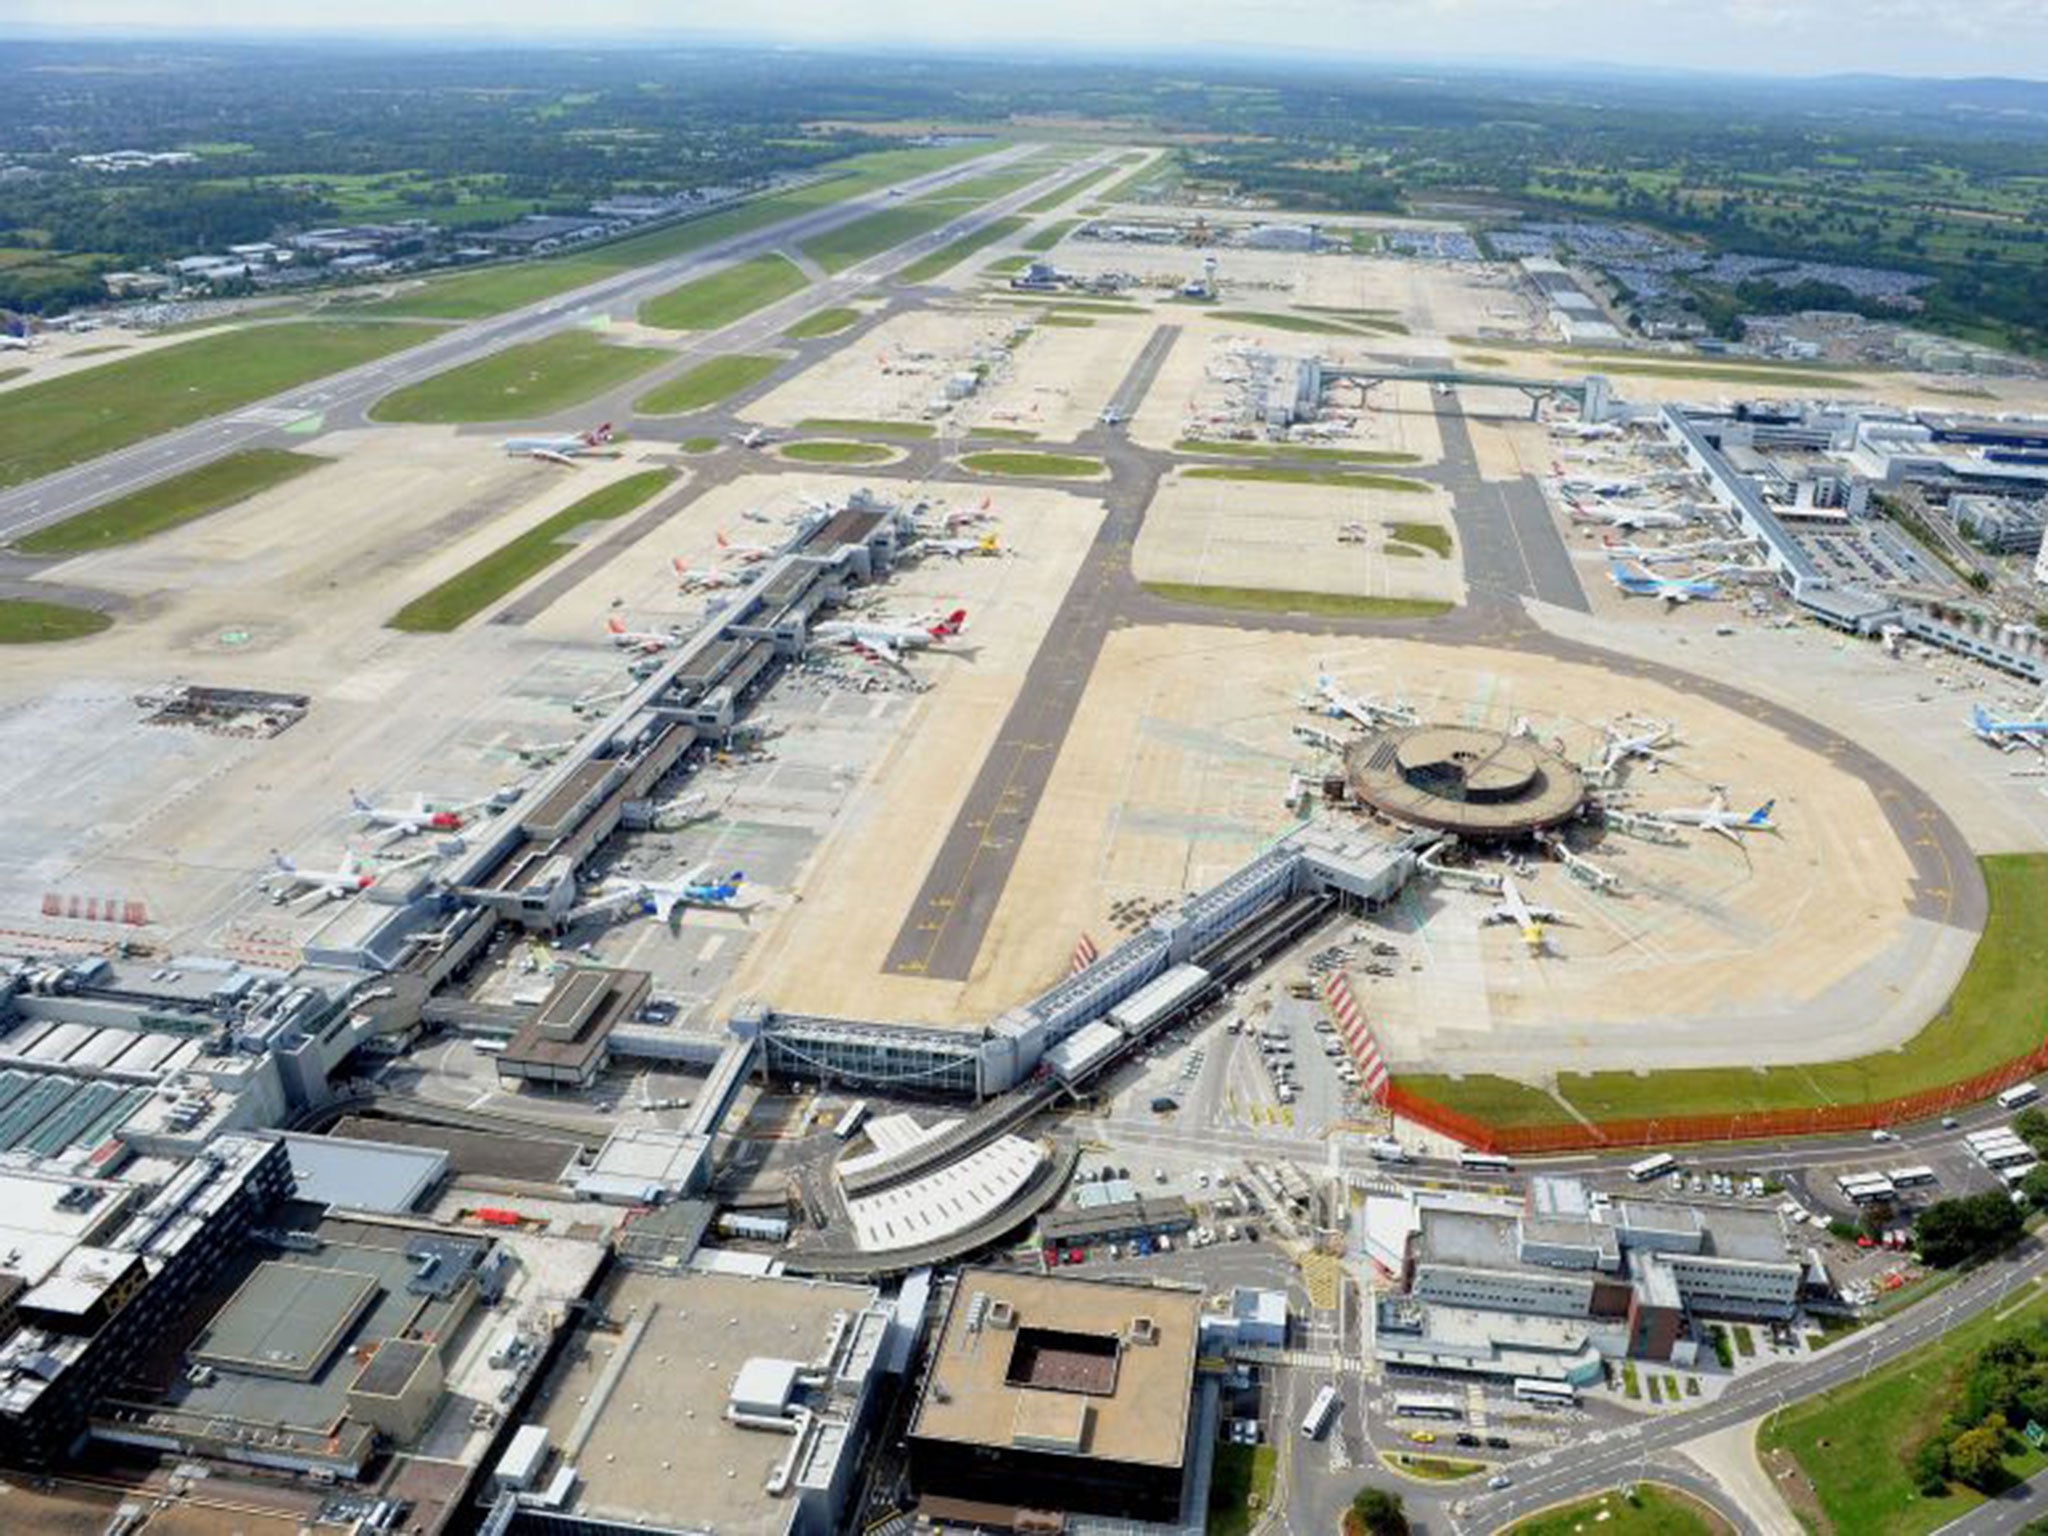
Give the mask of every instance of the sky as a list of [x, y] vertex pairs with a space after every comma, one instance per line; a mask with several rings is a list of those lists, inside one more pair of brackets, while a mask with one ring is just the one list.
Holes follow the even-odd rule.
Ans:
[[1114, 0], [668, 0], [352, 0], [344, 8], [319, 0], [0, 0], [0, 29], [353, 34], [399, 38], [443, 34], [487, 42], [544, 35], [563, 44], [661, 34], [814, 45], [924, 45], [978, 51], [1053, 43], [1083, 50], [1238, 53], [1294, 47], [1314, 56], [1445, 63], [1610, 64], [1798, 75], [1859, 71], [1919, 75], [1998, 75], [2048, 78], [2048, 0]]

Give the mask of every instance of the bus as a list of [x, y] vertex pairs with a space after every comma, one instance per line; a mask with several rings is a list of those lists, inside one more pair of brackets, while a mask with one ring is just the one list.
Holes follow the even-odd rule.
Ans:
[[1569, 1384], [1534, 1378], [1515, 1378], [1513, 1384], [1513, 1395], [1517, 1400], [1545, 1406], [1576, 1407], [1578, 1400], [1576, 1388]]
[[1860, 1176], [1842, 1176], [1836, 1181], [1841, 1193], [1853, 1203], [1859, 1205], [1888, 1201], [1894, 1198], [1896, 1191], [1891, 1180], [1881, 1175], [1864, 1175]]
[[1462, 1420], [1463, 1410], [1455, 1397], [1423, 1394], [1398, 1394], [1392, 1399], [1392, 1416], [1449, 1420]]
[[1513, 1171], [1513, 1161], [1503, 1155], [1466, 1150], [1460, 1152], [1458, 1159], [1461, 1168], [1471, 1172], [1505, 1173]]
[[2026, 1081], [2014, 1085], [1997, 1095], [1997, 1103], [2006, 1110], [2014, 1110], [2037, 1101], [2040, 1097], [2040, 1090], [2034, 1082]]
[[473, 1048], [478, 1055], [493, 1056], [501, 1054], [508, 1048], [509, 1040], [484, 1037], [479, 1037], [472, 1041]]
[[856, 1101], [841, 1113], [833, 1129], [835, 1137], [843, 1141], [848, 1140], [856, 1133], [868, 1115], [869, 1107], [865, 1099]]
[[1339, 1405], [1337, 1389], [1333, 1383], [1323, 1387], [1314, 1400], [1301, 1426], [1303, 1436], [1312, 1440], [1320, 1438], [1334, 1417]]
[[1887, 1170], [1886, 1175], [1896, 1187], [1905, 1188], [1932, 1184], [1936, 1182], [1936, 1175], [1930, 1167], [1916, 1165]]
[[2035, 1155], [2030, 1147], [2016, 1137], [2006, 1136], [1971, 1142], [1970, 1151], [1988, 1168], [1997, 1169], [2035, 1160]]
[[1659, 1153], [1631, 1165], [1628, 1170], [1629, 1177], [1636, 1182], [1648, 1182], [1674, 1172], [1677, 1167], [1677, 1160], [1670, 1153]]

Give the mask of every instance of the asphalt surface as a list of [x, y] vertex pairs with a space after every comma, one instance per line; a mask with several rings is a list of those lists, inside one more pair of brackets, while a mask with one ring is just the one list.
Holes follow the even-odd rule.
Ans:
[[[721, 266], [818, 235], [899, 202], [990, 171], [1033, 151], [1025, 144], [896, 184], [897, 197], [879, 193], [838, 203], [492, 317], [452, 327], [421, 345], [107, 454], [0, 494], [0, 539], [12, 539], [142, 486], [247, 447], [271, 444], [305, 446], [306, 437], [279, 431], [287, 424], [318, 416], [326, 429], [362, 424], [375, 401], [391, 391], [500, 350], [608, 314], [630, 317], [644, 299]], [[1032, 186], [905, 244], [702, 340], [690, 356], [725, 350], [768, 333], [760, 318], [773, 312], [783, 323], [871, 283], [877, 264], [896, 265], [925, 253], [1037, 196], [1080, 167], [1050, 171]]]
[[1527, 477], [1508, 482], [1488, 481], [1480, 475], [1466, 417], [1454, 396], [1435, 394], [1436, 418], [1443, 445], [1443, 465], [1433, 479], [1451, 493], [1453, 521], [1464, 547], [1465, 576], [1469, 589], [1501, 595], [1527, 597], [1583, 613], [1590, 608], [1565, 544], [1538, 484]]

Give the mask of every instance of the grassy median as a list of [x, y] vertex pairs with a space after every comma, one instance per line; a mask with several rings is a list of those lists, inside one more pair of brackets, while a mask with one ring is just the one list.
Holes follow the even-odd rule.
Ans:
[[678, 478], [673, 468], [640, 472], [590, 493], [404, 606], [387, 623], [387, 627], [414, 633], [450, 632], [490, 604], [502, 598], [576, 547], [567, 536], [590, 523], [617, 519], [634, 510]]
[[1145, 590], [1169, 601], [1252, 612], [1303, 614], [1316, 617], [1349, 618], [1413, 619], [1436, 617], [1450, 611], [1453, 605], [1446, 601], [1150, 581], [1142, 583]]
[[1349, 472], [1339, 469], [1328, 470], [1257, 465], [1223, 465], [1192, 468], [1182, 472], [1185, 478], [1196, 479], [1314, 485], [1341, 489], [1374, 490], [1402, 493], [1424, 493], [1431, 489], [1428, 483], [1405, 477], [1368, 473]]
[[783, 256], [773, 253], [759, 256], [669, 290], [643, 303], [637, 313], [641, 323], [658, 329], [697, 331], [718, 329], [809, 286], [803, 271]]
[[815, 312], [791, 325], [783, 334], [791, 340], [805, 340], [836, 335], [857, 323], [861, 317], [861, 311], [850, 307], [833, 307]]
[[797, 430], [811, 434], [825, 434], [898, 437], [925, 440], [935, 436], [935, 426], [926, 422], [879, 419], [840, 418], [805, 418], [799, 422]]
[[1174, 443], [1175, 451], [1194, 455], [1241, 458], [1282, 458], [1310, 463], [1357, 464], [1397, 466], [1421, 463], [1420, 455], [1405, 451], [1361, 449], [1252, 441], [1183, 439]]
[[876, 444], [847, 441], [817, 440], [791, 443], [777, 450], [778, 456], [790, 462], [832, 465], [871, 465], [889, 462], [899, 456], [901, 451]]
[[525, 420], [545, 417], [581, 404], [667, 361], [672, 354], [653, 348], [614, 346], [589, 331], [572, 330], [513, 345], [383, 396], [369, 412], [373, 420], [389, 423], [450, 424]]
[[1507, 1528], [1506, 1536], [1577, 1536], [1598, 1531], [1599, 1536], [1733, 1536], [1732, 1528], [1719, 1514], [1686, 1494], [1649, 1482], [1637, 1482], [1633, 1497], [1625, 1498], [1617, 1491], [1534, 1515]]
[[0, 645], [34, 644], [76, 639], [98, 633], [110, 627], [112, 620], [108, 615], [94, 610], [46, 601], [22, 599], [0, 599]]
[[634, 401], [634, 412], [646, 415], [682, 415], [707, 408], [768, 378], [784, 359], [767, 355], [733, 354], [713, 359], [658, 385]]
[[333, 461], [325, 458], [275, 449], [245, 450], [155, 483], [24, 536], [15, 546], [23, 553], [41, 556], [70, 555], [137, 541], [236, 504]]
[[963, 468], [977, 474], [1055, 478], [1092, 478], [1103, 474], [1105, 467], [1101, 460], [1090, 457], [1042, 452], [991, 450], [964, 455], [959, 461]]
[[0, 414], [0, 485], [16, 485], [417, 344], [433, 334], [428, 328], [384, 323], [283, 323], [209, 335], [8, 391]]
[[1025, 227], [1030, 221], [1019, 216], [1006, 216], [991, 221], [987, 224], [910, 263], [895, 274], [896, 280], [906, 283], [924, 283], [936, 278], [985, 247], [997, 243]]

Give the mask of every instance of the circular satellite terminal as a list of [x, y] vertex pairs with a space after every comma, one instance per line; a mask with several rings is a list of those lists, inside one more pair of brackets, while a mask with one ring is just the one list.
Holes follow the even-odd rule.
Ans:
[[1374, 731], [1353, 744], [1346, 753], [1347, 776], [1355, 798], [1396, 822], [1454, 833], [1474, 841], [1518, 839], [1579, 816], [1586, 800], [1585, 780], [1579, 769], [1558, 754], [1525, 737], [1467, 727], [1427, 724]]

